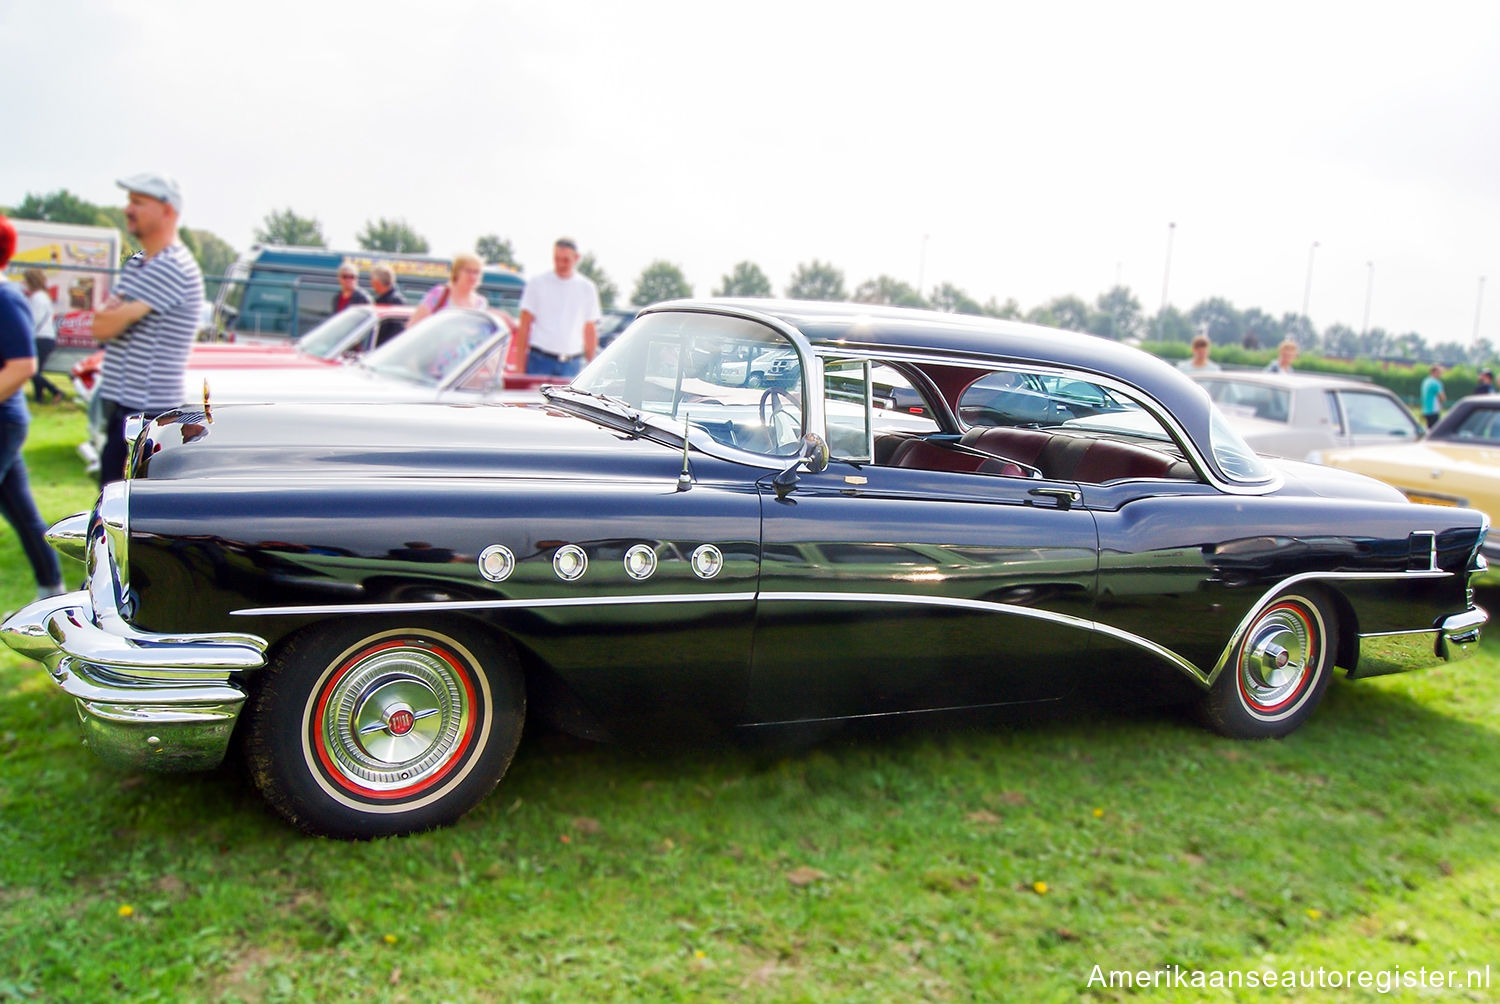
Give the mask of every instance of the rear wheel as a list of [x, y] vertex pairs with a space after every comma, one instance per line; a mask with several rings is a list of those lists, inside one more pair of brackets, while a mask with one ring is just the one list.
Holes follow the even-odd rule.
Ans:
[[505, 773], [519, 740], [525, 708], [524, 685], [508, 646], [460, 624], [377, 626], [358, 620], [309, 630], [290, 641], [271, 663], [253, 704], [246, 744], [252, 775], [260, 791], [279, 812], [306, 832], [352, 838], [408, 833], [451, 823], [480, 801]]
[[1231, 659], [1210, 691], [1202, 697], [1200, 707], [1205, 722], [1218, 733], [1237, 738], [1277, 738], [1294, 731], [1314, 710], [1331, 680], [1334, 624], [1314, 597], [1290, 593], [1279, 596], [1255, 617]]

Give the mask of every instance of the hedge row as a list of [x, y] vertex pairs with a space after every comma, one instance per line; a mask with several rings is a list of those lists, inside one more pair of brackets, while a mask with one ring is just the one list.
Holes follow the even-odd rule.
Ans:
[[[1389, 389], [1411, 405], [1418, 402], [1421, 382], [1427, 374], [1429, 364], [1418, 362], [1404, 363], [1361, 358], [1353, 360], [1330, 359], [1303, 352], [1296, 362], [1296, 369], [1320, 372], [1369, 381]], [[1276, 355], [1275, 350], [1249, 350], [1233, 345], [1213, 347], [1212, 360], [1227, 368], [1264, 368]], [[1467, 364], [1445, 369], [1442, 377], [1448, 401], [1453, 402], [1475, 391], [1479, 369]], [[1166, 360], [1175, 362], [1191, 356], [1190, 346], [1180, 342], [1146, 342], [1140, 347]]]

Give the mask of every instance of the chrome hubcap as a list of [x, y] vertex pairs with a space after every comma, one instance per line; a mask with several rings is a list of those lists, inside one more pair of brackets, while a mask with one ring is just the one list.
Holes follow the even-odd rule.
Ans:
[[1275, 707], [1288, 699], [1301, 684], [1307, 669], [1307, 662], [1313, 641], [1307, 622], [1293, 609], [1279, 608], [1271, 611], [1256, 624], [1247, 640], [1240, 666], [1241, 682], [1246, 695], [1253, 703], [1261, 707]]
[[336, 770], [361, 787], [379, 790], [406, 788], [443, 769], [460, 746], [469, 724], [470, 709], [458, 671], [443, 658], [426, 648], [403, 645], [381, 649], [359, 660], [338, 678], [328, 695], [320, 724], [324, 745]]

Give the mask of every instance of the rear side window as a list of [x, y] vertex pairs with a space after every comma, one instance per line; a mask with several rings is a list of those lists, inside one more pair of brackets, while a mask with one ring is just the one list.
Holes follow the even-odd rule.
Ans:
[[1228, 415], [1259, 418], [1272, 421], [1285, 422], [1289, 421], [1290, 405], [1290, 391], [1251, 382], [1242, 382], [1230, 380], [1204, 380], [1203, 384], [1221, 411]]
[[1419, 433], [1419, 428], [1406, 408], [1397, 401], [1382, 394], [1357, 391], [1340, 391], [1340, 397], [1348, 421], [1349, 431], [1354, 435], [1372, 435], [1405, 438], [1415, 438]]
[[1452, 438], [1465, 440], [1494, 441], [1500, 440], [1500, 409], [1476, 408], [1465, 417], [1462, 423], [1452, 434]]

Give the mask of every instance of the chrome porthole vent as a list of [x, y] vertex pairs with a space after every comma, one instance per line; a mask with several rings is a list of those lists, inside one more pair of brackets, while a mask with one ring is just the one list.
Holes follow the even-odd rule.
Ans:
[[634, 580], [644, 580], [650, 577], [655, 571], [657, 567], [657, 557], [653, 548], [644, 544], [638, 544], [631, 547], [624, 556], [623, 562], [626, 573]]
[[479, 555], [477, 561], [480, 574], [486, 579], [493, 582], [505, 581], [514, 571], [516, 562], [513, 553], [505, 546], [496, 544], [486, 547]]
[[714, 578], [722, 569], [724, 562], [723, 554], [716, 546], [709, 544], [704, 544], [695, 549], [691, 556], [691, 563], [694, 573], [699, 577], [706, 580]]
[[559, 578], [565, 581], [574, 581], [581, 577], [586, 571], [588, 562], [586, 552], [580, 547], [572, 544], [561, 547], [555, 552], [553, 560], [554, 571]]

